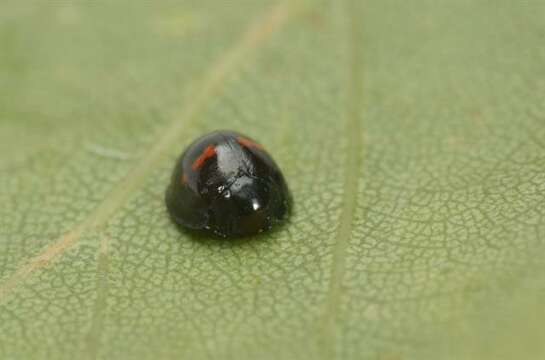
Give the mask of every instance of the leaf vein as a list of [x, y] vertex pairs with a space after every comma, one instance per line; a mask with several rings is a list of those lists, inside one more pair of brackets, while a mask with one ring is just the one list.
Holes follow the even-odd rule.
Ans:
[[333, 257], [323, 322], [324, 330], [323, 342], [328, 358], [335, 358], [336, 352], [335, 333], [337, 312], [341, 301], [342, 287], [346, 264], [346, 255], [349, 241], [350, 241], [357, 203], [357, 193], [362, 163], [363, 138], [362, 129], [362, 117], [363, 83], [362, 78], [363, 72], [361, 55], [359, 47], [362, 43], [356, 6], [358, 0], [349, 0], [343, 10], [348, 20], [348, 30], [349, 46], [348, 53], [349, 57], [348, 76], [348, 92], [346, 120], [346, 134], [348, 142], [347, 156], [345, 160], [345, 175], [343, 191], [343, 203], [340, 223], [337, 231], [336, 240], [333, 250]]

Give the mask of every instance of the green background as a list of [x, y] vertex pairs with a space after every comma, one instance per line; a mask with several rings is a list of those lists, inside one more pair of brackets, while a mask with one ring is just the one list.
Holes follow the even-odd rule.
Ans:
[[[447, 0], [216, 1], [37, 1], [1, 0], [0, 17], [0, 357], [6, 359], [52, 358], [129, 359], [179, 358], [184, 359], [537, 359], [545, 356], [545, 263], [545, 1]], [[218, 128], [239, 129], [266, 145], [284, 171], [295, 198], [295, 211], [290, 224], [273, 233], [244, 241], [192, 240], [170, 224], [162, 200], [175, 158], [197, 135]]]

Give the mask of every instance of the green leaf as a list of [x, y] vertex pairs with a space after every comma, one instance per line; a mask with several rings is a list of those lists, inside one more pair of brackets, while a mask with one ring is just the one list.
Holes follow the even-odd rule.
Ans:
[[[3, 1], [0, 5], [0, 291], [0, 357], [12, 359], [46, 358], [149, 359], [537, 359], [545, 356], [543, 327], [545, 194], [545, 2], [500, 0], [414, 1], [377, 0], [225, 1]], [[189, 238], [169, 222], [162, 198], [176, 157], [194, 137], [218, 127], [240, 130], [264, 143], [284, 170], [295, 199], [295, 212], [289, 225], [254, 239], [230, 241]]]

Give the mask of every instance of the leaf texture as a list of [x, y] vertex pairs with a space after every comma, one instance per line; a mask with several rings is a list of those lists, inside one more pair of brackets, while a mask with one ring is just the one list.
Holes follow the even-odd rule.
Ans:
[[[0, 326], [0, 357], [12, 359], [46, 358], [135, 359], [179, 358], [198, 359], [537, 359], [544, 356], [543, 338], [545, 169], [545, 2], [419, 0], [409, 3], [395, 0], [283, 1], [74, 1], [62, 2], [5, 0], [0, 6]], [[253, 239], [225, 241], [189, 237], [170, 223], [162, 200], [175, 158], [196, 136], [219, 127], [239, 130], [261, 140], [284, 170], [295, 199], [295, 212], [288, 226]]]

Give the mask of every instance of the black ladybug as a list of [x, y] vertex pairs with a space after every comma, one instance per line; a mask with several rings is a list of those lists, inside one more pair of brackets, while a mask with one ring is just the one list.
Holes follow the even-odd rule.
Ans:
[[291, 196], [284, 178], [275, 162], [262, 146], [247, 136], [231, 131], [215, 131], [195, 140], [184, 152], [176, 163], [170, 185], [166, 192], [166, 205], [173, 220], [178, 224], [191, 229], [208, 231], [223, 237], [252, 235], [269, 229], [275, 224], [287, 218], [291, 207]]

